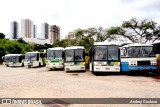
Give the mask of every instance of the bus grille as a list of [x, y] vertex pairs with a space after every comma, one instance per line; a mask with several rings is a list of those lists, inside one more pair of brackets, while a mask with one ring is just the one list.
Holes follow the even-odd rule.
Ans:
[[150, 61], [137, 61], [137, 65], [150, 65], [151, 64]]

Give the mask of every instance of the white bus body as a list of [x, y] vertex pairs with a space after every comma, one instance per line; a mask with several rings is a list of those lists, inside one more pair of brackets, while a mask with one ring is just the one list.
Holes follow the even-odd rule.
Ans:
[[90, 61], [90, 67], [89, 67], [91, 72], [93, 73], [96, 72], [120, 72], [120, 55], [119, 46], [115, 44], [117, 43], [105, 42], [95, 42], [89, 51]]
[[50, 70], [56, 68], [64, 68], [64, 48], [62, 47], [54, 47], [56, 48], [51, 48], [47, 49], [47, 54], [46, 67], [50, 69]]
[[153, 51], [153, 45], [147, 44], [133, 43], [131, 44], [125, 45], [121, 47], [120, 46], [121, 54], [121, 68], [122, 72], [139, 71], [145, 71], [147, 73], [150, 71], [157, 70], [157, 67], [156, 56]]
[[24, 54], [10, 54], [10, 61], [8, 62], [8, 66], [22, 66], [23, 68], [24, 64], [24, 60], [25, 56]]
[[34, 67], [38, 67], [46, 65], [45, 64], [45, 53], [37, 52], [27, 52], [25, 55], [25, 60], [24, 65], [27, 66], [28, 66], [28, 68]]
[[65, 71], [85, 71], [86, 67], [85, 69], [85, 56], [84, 47], [82, 46], [73, 46], [69, 47], [66, 47], [65, 49], [65, 53], [64, 62], [65, 60], [64, 67]]

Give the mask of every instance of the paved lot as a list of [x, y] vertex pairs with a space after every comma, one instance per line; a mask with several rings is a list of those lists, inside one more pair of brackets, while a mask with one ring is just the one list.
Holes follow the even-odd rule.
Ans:
[[[37, 68], [31, 68], [29, 69], [25, 67], [7, 67], [3, 65], [0, 65], [0, 97], [3, 98], [160, 98], [160, 79], [152, 78], [154, 77], [140, 76], [117, 75], [96, 76], [92, 74], [89, 71], [80, 73], [64, 73], [66, 72], [60, 70], [54, 71], [48, 71], [45, 67]], [[89, 107], [91, 106], [96, 107], [103, 106], [101, 107], [112, 106], [120, 106], [118, 107], [124, 106], [128, 107], [129, 106], [135, 106], [139, 107], [144, 106], [153, 106], [157, 107], [160, 105], [147, 105], [143, 104], [131, 105], [126, 104], [120, 105], [115, 104], [111, 105], [88, 105], [70, 104], [66, 105], [60, 104], [62, 105], [31, 105], [40, 107], [44, 106], [55, 107], [61, 107], [65, 106], [72, 107]], [[3, 107], [7, 107], [10, 105], [3, 105]], [[23, 105], [14, 105], [20, 107]], [[26, 106], [28, 107], [28, 105], [24, 105], [24, 107]]]

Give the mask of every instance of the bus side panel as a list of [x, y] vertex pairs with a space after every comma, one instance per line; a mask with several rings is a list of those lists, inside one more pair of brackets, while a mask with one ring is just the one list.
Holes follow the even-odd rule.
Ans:
[[121, 62], [121, 71], [124, 72], [129, 72], [129, 68], [128, 70], [129, 66], [128, 62]]

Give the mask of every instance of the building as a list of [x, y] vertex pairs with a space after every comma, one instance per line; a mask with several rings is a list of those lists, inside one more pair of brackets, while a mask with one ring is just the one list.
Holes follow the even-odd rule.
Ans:
[[13, 21], [12, 23], [11, 21], [10, 28], [10, 39], [18, 39], [18, 25], [17, 21]]
[[37, 28], [35, 27], [34, 29], [34, 25], [32, 21], [28, 19], [22, 19], [21, 22], [21, 34], [22, 38], [35, 38], [33, 37], [37, 35], [33, 35], [37, 33], [33, 32], [37, 30], [34, 30]]
[[50, 43], [53, 44], [55, 43], [55, 41], [60, 39], [60, 30], [59, 26], [53, 25], [50, 27]]
[[41, 39], [49, 39], [50, 38], [49, 31], [49, 27], [50, 27], [48, 23], [42, 23], [41, 26]]

